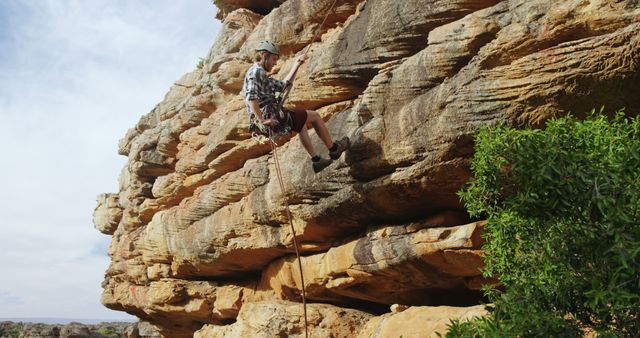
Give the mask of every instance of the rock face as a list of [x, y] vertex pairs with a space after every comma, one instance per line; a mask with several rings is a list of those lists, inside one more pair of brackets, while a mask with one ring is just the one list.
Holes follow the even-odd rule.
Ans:
[[[283, 301], [265, 301], [249, 303], [242, 307], [235, 323], [225, 326], [207, 325], [194, 334], [194, 338], [207, 338], [280, 337], [305, 337], [303, 310], [300, 304]], [[326, 304], [308, 304], [308, 313], [309, 337], [348, 337], [358, 330], [373, 316], [365, 312], [351, 309], [346, 309]]]
[[463, 308], [446, 306], [432, 307], [426, 306], [412, 307], [403, 311], [394, 312], [373, 318], [369, 320], [356, 337], [360, 338], [381, 337], [434, 338], [438, 337], [438, 333], [444, 336], [447, 331], [447, 327], [450, 318], [459, 318], [463, 320], [487, 314], [483, 306], [479, 305]]
[[[244, 74], [250, 65], [256, 43], [267, 38], [280, 44], [282, 56], [272, 73], [282, 79], [296, 57], [308, 51], [308, 60], [300, 69], [288, 103], [293, 107], [319, 110], [334, 137], [350, 136], [353, 147], [324, 171], [314, 175], [308, 157], [295, 137], [280, 142], [278, 154], [302, 259], [313, 336], [348, 337], [385, 336], [388, 331], [406, 336], [429, 336], [445, 328], [449, 318], [479, 314], [482, 258], [481, 221], [469, 219], [456, 194], [469, 178], [474, 134], [481, 126], [502, 123], [517, 127], [540, 126], [546, 119], [571, 112], [578, 114], [598, 107], [635, 113], [640, 110], [640, 6], [633, 0], [562, 1], [538, 0], [476, 0], [446, 1], [336, 0], [310, 0], [214, 0], [224, 24], [202, 67], [178, 79], [162, 101], [129, 130], [119, 144], [119, 153], [129, 157], [119, 179], [120, 191], [100, 196], [94, 216], [96, 229], [113, 237], [109, 251], [112, 262], [106, 273], [102, 301], [106, 307], [136, 315], [168, 337], [265, 336], [301, 336], [301, 282], [283, 198], [269, 145], [253, 140], [247, 130], [248, 120], [239, 92]], [[401, 313], [385, 314], [393, 303], [411, 307]], [[317, 41], [311, 40], [327, 12], [328, 18]], [[432, 306], [477, 306], [443, 311]], [[327, 153], [316, 136], [311, 136], [318, 150]]]

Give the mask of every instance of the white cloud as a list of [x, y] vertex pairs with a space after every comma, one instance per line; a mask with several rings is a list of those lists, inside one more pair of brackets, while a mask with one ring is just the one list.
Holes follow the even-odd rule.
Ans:
[[158, 1], [130, 0], [42, 0], [2, 0], [0, 4], [0, 172], [0, 235], [2, 246], [0, 253], [0, 317], [126, 318], [125, 314], [109, 310], [99, 305], [100, 283], [109, 261], [105, 251], [109, 238], [93, 229], [91, 218], [98, 193], [117, 191], [117, 178], [126, 159], [116, 154], [118, 140], [161, 100], [171, 84], [183, 74], [194, 69], [199, 58], [206, 55], [218, 32], [219, 23], [214, 20], [215, 8], [208, 0]]

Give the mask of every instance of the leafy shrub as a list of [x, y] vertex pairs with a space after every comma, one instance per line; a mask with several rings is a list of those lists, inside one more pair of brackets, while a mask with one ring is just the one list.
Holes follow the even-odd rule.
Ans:
[[3, 322], [0, 326], [0, 337], [4, 337], [17, 338], [21, 335], [24, 325], [21, 323]]
[[103, 337], [112, 338], [117, 338], [121, 336], [114, 328], [108, 327], [106, 328], [100, 328], [102, 329], [98, 330], [98, 334]]
[[566, 117], [548, 121], [544, 130], [517, 130], [502, 126], [483, 128], [476, 137], [476, 152], [472, 160], [473, 179], [460, 194], [471, 216], [487, 218], [484, 249], [486, 258], [485, 277], [498, 276], [505, 291], [485, 289], [493, 304], [489, 316], [464, 323], [453, 321], [447, 337], [548, 337], [581, 336], [581, 328], [591, 328], [602, 336], [636, 336], [640, 329], [640, 119], [627, 119], [620, 111], [611, 120], [601, 113], [590, 113], [584, 121]]

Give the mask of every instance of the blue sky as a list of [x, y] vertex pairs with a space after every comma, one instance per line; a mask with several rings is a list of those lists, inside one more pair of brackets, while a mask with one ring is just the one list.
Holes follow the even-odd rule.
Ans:
[[117, 154], [118, 140], [161, 100], [173, 82], [183, 74], [194, 69], [200, 57], [204, 57], [218, 34], [220, 23], [214, 19], [216, 10], [210, 0], [90, 0], [1, 0], [0, 6], [0, 181], [0, 318], [37, 317], [120, 319], [130, 318], [126, 314], [106, 309], [99, 302], [101, 281], [109, 262], [106, 251], [110, 239], [93, 228], [92, 217], [96, 196], [103, 192], [117, 192], [117, 178], [127, 159]]

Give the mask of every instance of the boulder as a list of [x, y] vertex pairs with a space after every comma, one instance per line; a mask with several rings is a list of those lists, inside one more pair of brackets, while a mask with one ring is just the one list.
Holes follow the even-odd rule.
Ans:
[[360, 331], [356, 338], [383, 337], [425, 338], [425, 337], [434, 338], [443, 336], [448, 330], [447, 326], [450, 324], [450, 319], [458, 319], [462, 321], [468, 320], [474, 317], [482, 316], [487, 313], [483, 305], [478, 305], [471, 307], [457, 307], [445, 306], [431, 307], [427, 306], [411, 307], [398, 312], [394, 312], [371, 318]]
[[94, 211], [93, 218], [93, 222], [96, 229], [101, 232], [108, 235], [112, 235], [115, 231], [122, 217], [122, 208], [118, 202], [118, 194], [100, 194], [97, 199], [97, 205]]

